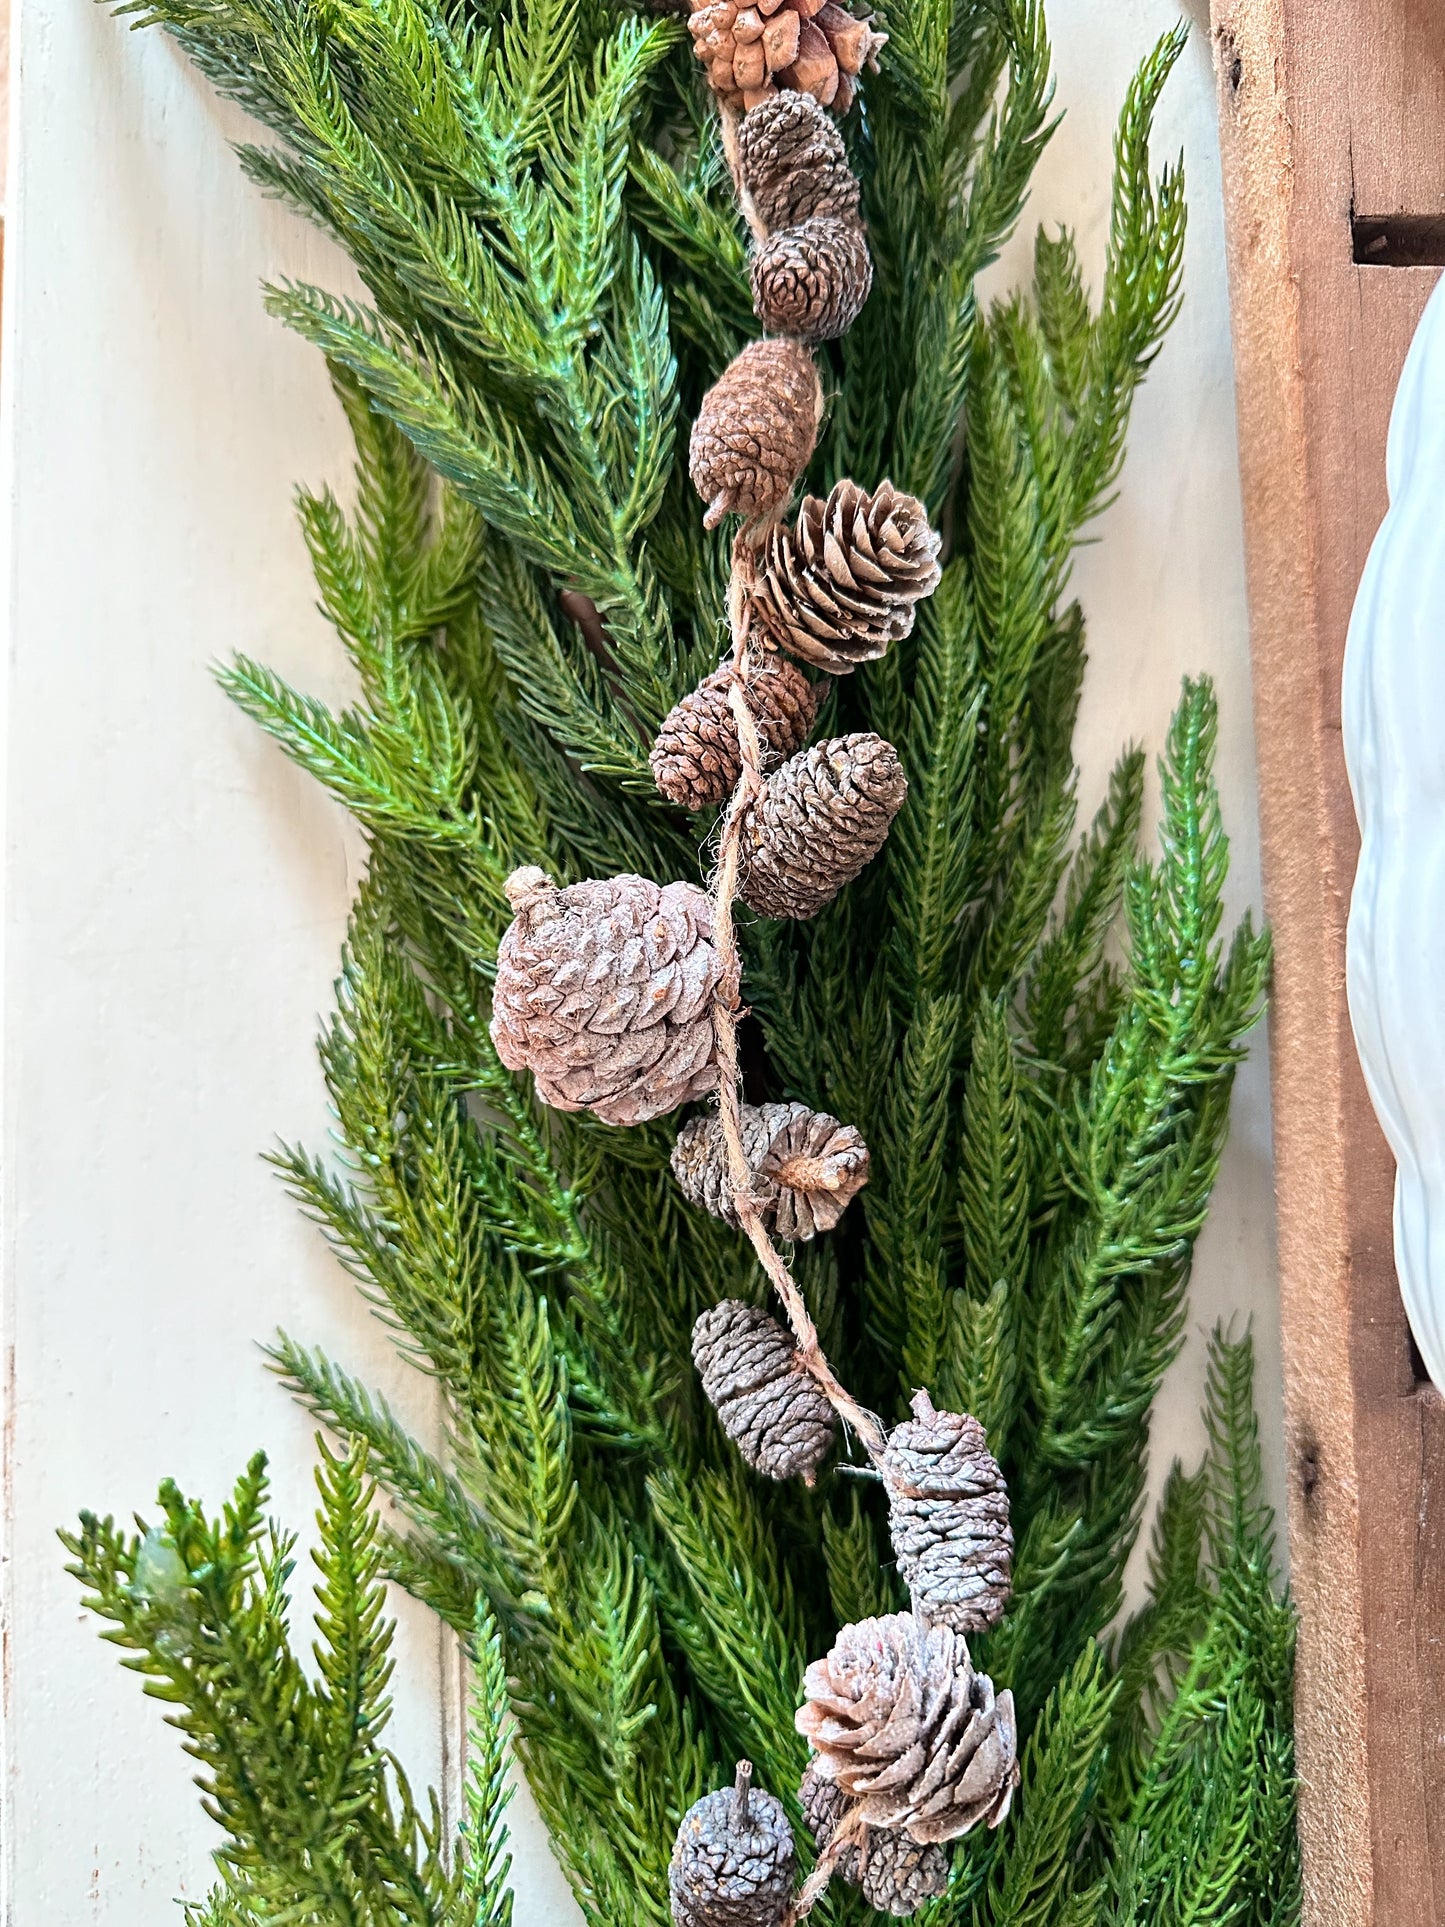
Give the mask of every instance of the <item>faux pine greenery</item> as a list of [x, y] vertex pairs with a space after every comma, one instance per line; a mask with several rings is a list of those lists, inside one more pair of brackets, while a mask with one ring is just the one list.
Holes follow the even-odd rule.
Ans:
[[[844, 1622], [901, 1604], [875, 1485], [835, 1470], [814, 1490], [766, 1487], [743, 1470], [699, 1395], [687, 1348], [696, 1313], [725, 1295], [764, 1301], [764, 1282], [737, 1234], [684, 1206], [667, 1168], [672, 1123], [625, 1131], [539, 1109], [493, 1054], [485, 1018], [510, 869], [698, 878], [708, 848], [654, 793], [646, 753], [657, 723], [723, 649], [726, 546], [701, 531], [682, 432], [707, 384], [752, 331], [744, 252], [707, 99], [679, 24], [578, 0], [495, 7], [459, 0], [141, 0], [203, 70], [268, 131], [242, 163], [350, 251], [372, 295], [364, 309], [310, 287], [273, 287], [272, 309], [325, 352], [357, 443], [356, 503], [300, 497], [321, 598], [359, 677], [356, 707], [334, 714], [244, 658], [222, 672], [228, 692], [360, 819], [371, 846], [322, 1053], [343, 1155], [279, 1152], [280, 1172], [409, 1356], [440, 1383], [451, 1422], [446, 1464], [431, 1459], [340, 1365], [282, 1335], [275, 1367], [344, 1448], [323, 1462], [317, 1678], [297, 1664], [286, 1631], [287, 1540], [263, 1537], [259, 1464], [217, 1523], [166, 1488], [162, 1523], [135, 1540], [91, 1519], [68, 1544], [94, 1603], [181, 1727], [226, 1838], [209, 1924], [505, 1921], [501, 1775], [503, 1717], [591, 1927], [663, 1927], [667, 1860], [680, 1813], [748, 1756], [761, 1784], [791, 1799], [806, 1755], [792, 1724], [803, 1669]], [[912, 638], [838, 688], [828, 729], [873, 728], [900, 748], [911, 790], [883, 857], [816, 922], [747, 928], [748, 1097], [795, 1096], [863, 1127], [875, 1176], [836, 1234], [798, 1251], [795, 1268], [841, 1376], [890, 1419], [916, 1385], [981, 1418], [1009, 1476], [1018, 1544], [1014, 1603], [977, 1662], [1014, 1690], [1026, 1739], [1019, 1804], [999, 1833], [963, 1842], [931, 1921], [981, 1927], [1286, 1927], [1299, 1913], [1290, 1728], [1292, 1617], [1273, 1593], [1245, 1344], [1216, 1343], [1206, 1466], [1171, 1479], [1156, 1527], [1150, 1605], [1117, 1636], [1122, 1571], [1140, 1526], [1150, 1405], [1184, 1331], [1188, 1268], [1224, 1141], [1232, 1075], [1268, 974], [1267, 938], [1220, 928], [1227, 851], [1212, 781], [1213, 694], [1187, 683], [1165, 752], [1159, 853], [1138, 854], [1144, 756], [1126, 752], [1095, 823], [1077, 840], [1071, 735], [1086, 657], [1070, 555], [1119, 473], [1130, 402], [1177, 307], [1184, 223], [1182, 174], [1149, 175], [1149, 123], [1182, 37], [1168, 35], [1142, 65], [1120, 116], [1106, 273], [1093, 303], [1068, 234], [1038, 237], [1032, 288], [984, 312], [973, 285], [1015, 224], [1050, 125], [1049, 46], [1036, 0], [896, 0], [882, 67], [846, 126], [878, 276], [862, 318], [827, 364], [831, 403], [811, 483], [884, 477], [923, 498], [946, 539], [944, 579]], [[379, 1745], [387, 1686], [384, 1571], [471, 1639], [480, 1677], [470, 1821], [455, 1851]], [[399, 1526], [373, 1517], [369, 1477], [395, 1501]], [[867, 1912], [835, 1887], [833, 1918]]]

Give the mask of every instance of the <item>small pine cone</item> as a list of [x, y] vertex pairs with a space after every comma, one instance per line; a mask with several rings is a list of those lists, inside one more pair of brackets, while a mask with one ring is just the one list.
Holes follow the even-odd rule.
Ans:
[[506, 890], [516, 914], [499, 947], [490, 1033], [502, 1062], [511, 1070], [532, 1070], [541, 1101], [562, 1111], [590, 1110], [606, 1122], [628, 1126], [656, 1117], [715, 1088], [717, 1079], [711, 1005], [723, 973], [713, 943], [712, 903], [702, 890], [681, 881], [662, 886], [634, 875], [585, 881], [560, 890], [539, 868], [522, 868], [507, 878]]
[[689, 27], [697, 54], [720, 101], [736, 110], [750, 110], [781, 88], [806, 93], [841, 116], [853, 104], [856, 77], [866, 65], [876, 72], [878, 53], [888, 36], [874, 32], [868, 18], [855, 16], [830, 0], [754, 0], [750, 6], [734, 0], [702, 0], [691, 9]]
[[[861, 1886], [865, 1900], [875, 1909], [899, 1917], [911, 1916], [929, 1899], [945, 1892], [948, 1881], [948, 1858], [937, 1844], [920, 1845], [900, 1831], [866, 1827], [859, 1842], [846, 1848], [834, 1866], [838, 1875], [850, 1885]], [[852, 1804], [836, 1785], [818, 1775], [816, 1764], [810, 1762], [799, 1788], [799, 1799], [806, 1824], [819, 1850], [825, 1848]]]
[[796, 1715], [796, 1727], [815, 1749], [817, 1773], [859, 1804], [867, 1826], [901, 1830], [918, 1845], [939, 1844], [959, 1837], [981, 1821], [996, 1828], [1007, 1813], [1018, 1778], [1016, 1722], [1011, 1692], [995, 1693], [991, 1679], [974, 1671], [964, 1639], [945, 1627], [926, 1628], [908, 1612], [844, 1626], [828, 1656], [808, 1667], [805, 1677], [806, 1702]]
[[706, 1394], [722, 1425], [749, 1467], [775, 1480], [799, 1477], [811, 1486], [838, 1433], [836, 1414], [810, 1374], [802, 1366], [792, 1337], [769, 1315], [740, 1301], [725, 1300], [700, 1315], [693, 1329], [692, 1352]]
[[822, 741], [792, 758], [768, 779], [743, 824], [740, 896], [752, 908], [770, 917], [804, 919], [815, 916], [878, 855], [907, 793], [907, 783], [894, 747], [870, 732]]
[[[799, 1784], [798, 1797], [804, 1821], [819, 1851], [827, 1846], [849, 1810], [851, 1802], [835, 1783], [819, 1774], [816, 1761], [810, 1759]], [[840, 1878], [854, 1886], [860, 1885], [862, 1840], [845, 1849], [835, 1863], [835, 1869]]]
[[735, 1786], [705, 1795], [688, 1810], [678, 1830], [669, 1870], [669, 1891], [674, 1927], [778, 1927], [791, 1900], [795, 1869], [795, 1841], [781, 1802], [771, 1794], [751, 1789], [751, 1764], [740, 1761]]
[[772, 644], [833, 674], [847, 674], [863, 662], [883, 656], [891, 642], [905, 638], [913, 628], [917, 602], [931, 594], [939, 582], [941, 537], [929, 525], [924, 504], [885, 482], [871, 496], [851, 480], [842, 480], [826, 498], [805, 497], [793, 528], [775, 528], [769, 539], [751, 600], [753, 618]]
[[704, 526], [716, 527], [728, 513], [737, 513], [747, 522], [770, 517], [784, 506], [812, 455], [823, 404], [822, 387], [810, 352], [798, 341], [783, 339], [757, 341], [744, 348], [705, 396], [690, 436], [689, 466], [692, 481], [707, 505]]
[[[781, 1239], [800, 1243], [834, 1227], [869, 1175], [869, 1152], [859, 1130], [795, 1101], [741, 1107], [741, 1133], [745, 1155], [754, 1177], [753, 1199], [762, 1222]], [[672, 1154], [672, 1169], [689, 1203], [735, 1225], [737, 1220], [720, 1120], [714, 1115], [692, 1118], [681, 1130]]]
[[742, 187], [763, 227], [768, 231], [794, 227], [818, 215], [851, 222], [858, 220], [862, 189], [849, 166], [843, 140], [829, 114], [809, 95], [783, 91], [768, 97], [744, 116], [738, 130], [738, 164]]
[[[736, 723], [729, 701], [732, 671], [727, 663], [707, 677], [668, 714], [651, 751], [650, 764], [658, 790], [668, 800], [693, 812], [723, 804], [739, 780], [741, 765]], [[746, 681], [747, 700], [764, 747], [774, 758], [790, 756], [805, 744], [824, 693], [824, 685], [810, 683], [792, 663], [771, 654], [755, 662]]]
[[880, 1465], [890, 1503], [890, 1532], [900, 1571], [928, 1623], [968, 1634], [992, 1626], [1002, 1617], [1011, 1592], [1012, 1535], [1008, 1492], [1000, 1467], [989, 1451], [983, 1427], [972, 1416], [936, 1411], [926, 1391], [919, 1391], [911, 1402], [915, 1417], [897, 1427], [890, 1436]]
[[861, 312], [872, 284], [872, 264], [863, 230], [857, 222], [818, 215], [795, 227], [778, 230], [754, 251], [750, 270], [755, 312], [770, 333], [791, 335], [812, 343], [838, 338], [848, 330]]

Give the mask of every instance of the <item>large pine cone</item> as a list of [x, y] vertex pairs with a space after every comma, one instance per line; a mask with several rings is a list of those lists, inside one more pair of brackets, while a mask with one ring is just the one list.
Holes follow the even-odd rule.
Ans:
[[[761, 1221], [782, 1240], [801, 1242], [834, 1227], [849, 1203], [868, 1180], [869, 1152], [860, 1131], [794, 1101], [741, 1107], [741, 1137], [754, 1182], [753, 1197]], [[735, 1225], [737, 1219], [720, 1120], [714, 1114], [691, 1119], [680, 1132], [671, 1157], [672, 1169], [689, 1203]]]
[[738, 130], [737, 160], [743, 192], [766, 231], [797, 226], [817, 215], [855, 222], [859, 216], [862, 189], [848, 162], [842, 138], [830, 116], [809, 94], [779, 93], [767, 98], [744, 115]]
[[805, 1675], [806, 1702], [796, 1715], [796, 1726], [815, 1748], [817, 1773], [861, 1805], [868, 1825], [899, 1829], [920, 1845], [950, 1841], [982, 1821], [993, 1828], [1006, 1816], [1017, 1780], [1017, 1737], [1012, 1694], [995, 1692], [991, 1680], [973, 1670], [964, 1638], [943, 1627], [926, 1628], [908, 1612], [844, 1626], [827, 1658], [810, 1664]]
[[768, 1314], [737, 1300], [725, 1300], [700, 1315], [693, 1329], [692, 1352], [706, 1394], [723, 1428], [750, 1467], [776, 1480], [798, 1477], [811, 1486], [837, 1435], [837, 1416], [811, 1375], [803, 1367], [790, 1334]]
[[791, 759], [768, 779], [743, 823], [740, 896], [752, 908], [773, 918], [811, 919], [866, 867], [886, 841], [891, 824], [907, 794], [907, 783], [894, 747], [873, 733], [859, 733], [818, 743]]
[[736, 110], [750, 110], [781, 88], [807, 94], [841, 117], [855, 98], [856, 78], [866, 66], [877, 71], [877, 56], [888, 36], [875, 32], [868, 19], [855, 16], [830, 0], [755, 0], [753, 5], [739, 5], [736, 0], [702, 0], [692, 8], [689, 23], [696, 52], [720, 101]]
[[[943, 1894], [948, 1884], [948, 1858], [938, 1845], [920, 1845], [900, 1831], [868, 1827], [857, 1844], [846, 1848], [835, 1865], [836, 1873], [850, 1885], [861, 1886], [865, 1900], [876, 1910], [900, 1917], [913, 1915], [927, 1899]], [[853, 1804], [835, 1784], [818, 1775], [816, 1764], [810, 1761], [799, 1788], [799, 1800], [807, 1826], [820, 1852], [826, 1846]]]
[[[671, 802], [695, 812], [726, 802], [741, 775], [741, 758], [736, 723], [728, 698], [734, 671], [726, 663], [680, 701], [666, 717], [650, 754], [650, 764], [658, 790]], [[788, 757], [805, 744], [825, 690], [822, 684], [809, 683], [795, 665], [773, 654], [758, 659], [747, 676], [746, 697], [764, 748], [775, 757]]]
[[890, 1530], [899, 1569], [927, 1622], [965, 1633], [986, 1629], [1001, 1619], [1011, 1593], [1012, 1536], [1008, 1492], [1000, 1467], [989, 1451], [983, 1427], [972, 1416], [936, 1411], [926, 1392], [919, 1391], [911, 1402], [915, 1417], [895, 1428], [880, 1464], [890, 1502]]
[[751, 1765], [740, 1764], [736, 1786], [705, 1795], [689, 1809], [679, 1828], [669, 1868], [669, 1893], [674, 1927], [777, 1927], [787, 1909], [794, 1885], [795, 1843], [782, 1803], [771, 1794], [750, 1789]]
[[849, 480], [842, 480], [826, 499], [805, 497], [793, 528], [777, 528], [770, 536], [752, 598], [753, 617], [765, 635], [780, 648], [833, 674], [846, 674], [863, 662], [883, 656], [890, 644], [911, 633], [918, 603], [938, 585], [941, 538], [929, 525], [924, 504], [885, 482], [871, 495]]
[[712, 903], [701, 889], [680, 881], [663, 886], [634, 875], [582, 882], [561, 890], [538, 868], [522, 868], [508, 877], [506, 889], [516, 914], [499, 947], [490, 1032], [501, 1061], [510, 1069], [532, 1071], [540, 1099], [563, 1112], [588, 1109], [608, 1123], [630, 1125], [657, 1117], [717, 1086], [711, 1004], [723, 975], [713, 943]]
[[750, 269], [755, 312], [765, 329], [772, 333], [790, 335], [812, 343], [835, 339], [849, 330], [861, 311], [872, 285], [872, 264], [863, 230], [856, 221], [816, 215], [797, 226], [776, 231], [754, 251]]
[[707, 505], [704, 526], [715, 527], [731, 512], [749, 521], [769, 517], [784, 506], [813, 453], [823, 402], [822, 388], [811, 354], [802, 343], [785, 338], [755, 342], [743, 349], [705, 396], [691, 433], [689, 463], [692, 481]]

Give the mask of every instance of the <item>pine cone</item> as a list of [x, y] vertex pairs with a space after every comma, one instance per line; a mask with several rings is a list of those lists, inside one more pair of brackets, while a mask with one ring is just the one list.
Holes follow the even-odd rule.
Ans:
[[971, 1416], [935, 1411], [927, 1392], [919, 1391], [911, 1402], [915, 1417], [894, 1429], [880, 1463], [890, 1503], [890, 1530], [900, 1573], [913, 1591], [916, 1605], [929, 1623], [965, 1633], [986, 1629], [1001, 1619], [1011, 1592], [1012, 1536], [1008, 1493], [1000, 1467], [989, 1451], [983, 1427]]
[[815, 216], [857, 221], [861, 202], [861, 186], [849, 167], [843, 140], [829, 114], [808, 94], [776, 93], [751, 109], [740, 121], [737, 139], [737, 161], [743, 192], [766, 231], [796, 226]]
[[964, 1639], [945, 1627], [926, 1628], [909, 1612], [844, 1626], [827, 1658], [810, 1664], [805, 1675], [806, 1702], [796, 1716], [796, 1726], [815, 1749], [817, 1772], [861, 1804], [867, 1825], [902, 1830], [918, 1845], [941, 1843], [958, 1837], [981, 1821], [995, 1828], [1006, 1815], [1017, 1780], [1017, 1737], [1011, 1692], [995, 1694], [991, 1680], [973, 1670]]
[[771, 917], [811, 919], [863, 870], [882, 847], [908, 788], [894, 747], [872, 733], [859, 733], [818, 743], [788, 761], [768, 779], [743, 824], [740, 895], [751, 908]]
[[[948, 1880], [948, 1858], [937, 1844], [920, 1845], [900, 1831], [866, 1827], [859, 1843], [846, 1849], [835, 1864], [835, 1872], [850, 1885], [861, 1886], [869, 1906], [900, 1917], [915, 1913], [925, 1900], [945, 1892]], [[799, 1799], [806, 1824], [820, 1852], [828, 1843], [852, 1804], [836, 1785], [818, 1775], [816, 1763], [810, 1762], [799, 1788]]]
[[794, 336], [812, 343], [838, 338], [852, 326], [866, 301], [872, 282], [872, 264], [863, 230], [857, 222], [818, 215], [797, 226], [776, 231], [754, 251], [750, 270], [755, 313], [768, 332]]
[[533, 1071], [540, 1099], [563, 1112], [588, 1109], [610, 1124], [635, 1124], [660, 1115], [716, 1087], [711, 1005], [722, 975], [712, 938], [712, 903], [702, 890], [681, 881], [664, 886], [633, 875], [582, 882], [561, 890], [538, 868], [522, 868], [507, 878], [506, 890], [516, 914], [499, 947], [490, 1031], [499, 1056], [508, 1069]]
[[[741, 1132], [745, 1154], [754, 1176], [753, 1198], [763, 1223], [781, 1239], [800, 1243], [834, 1227], [869, 1175], [869, 1152], [859, 1130], [796, 1102], [777, 1102], [755, 1107], [742, 1105]], [[670, 1160], [673, 1171], [689, 1203], [735, 1225], [737, 1220], [720, 1119], [712, 1114], [691, 1119], [680, 1132]]]
[[739, 6], [736, 0], [701, 0], [688, 19], [696, 51], [721, 102], [736, 110], [750, 110], [781, 88], [808, 94], [840, 116], [848, 111], [856, 93], [855, 80], [865, 66], [877, 71], [877, 56], [888, 36], [874, 31], [868, 17], [857, 17], [830, 0], [754, 0], [754, 4]]
[[916, 603], [933, 592], [940, 578], [940, 536], [930, 528], [923, 503], [885, 482], [871, 496], [851, 480], [842, 480], [826, 499], [805, 497], [794, 528], [776, 528], [770, 536], [751, 600], [753, 618], [771, 643], [833, 674], [847, 674], [859, 664], [883, 656], [890, 643], [907, 636], [913, 628]]
[[792, 1337], [767, 1313], [735, 1300], [725, 1300], [700, 1315], [693, 1329], [692, 1353], [705, 1393], [747, 1465], [776, 1480], [798, 1477], [810, 1486], [836, 1438], [837, 1420], [832, 1407], [801, 1364]]
[[[726, 663], [680, 701], [666, 717], [651, 752], [650, 763], [658, 791], [671, 802], [694, 812], [724, 803], [742, 774], [736, 723], [728, 700], [733, 670]], [[745, 693], [765, 750], [786, 758], [807, 742], [825, 686], [810, 683], [792, 663], [770, 654], [755, 661], [748, 674]]]
[[822, 387], [810, 352], [796, 340], [777, 339], [754, 342], [741, 351], [705, 396], [691, 433], [689, 463], [693, 483], [708, 505], [704, 526], [714, 528], [731, 512], [749, 521], [770, 516], [783, 507], [813, 453], [823, 402]]
[[795, 1842], [781, 1802], [770, 1794], [751, 1789], [752, 1765], [740, 1761], [735, 1786], [705, 1795], [688, 1810], [678, 1830], [669, 1870], [669, 1890], [674, 1927], [777, 1927], [788, 1907], [794, 1882]]

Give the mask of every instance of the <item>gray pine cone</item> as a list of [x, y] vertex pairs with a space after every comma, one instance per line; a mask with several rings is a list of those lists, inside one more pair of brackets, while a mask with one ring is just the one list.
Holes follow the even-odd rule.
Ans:
[[849, 166], [842, 136], [826, 109], [808, 93], [782, 92], [769, 96], [744, 115], [738, 130], [738, 164], [742, 185], [760, 222], [769, 232], [795, 226], [819, 214], [849, 221], [859, 218], [861, 187]]
[[776, 1480], [798, 1477], [811, 1486], [837, 1435], [837, 1416], [811, 1376], [802, 1368], [792, 1336], [767, 1313], [739, 1301], [725, 1300], [701, 1314], [693, 1327], [692, 1351], [705, 1393], [747, 1465]]
[[932, 593], [940, 579], [940, 536], [930, 527], [924, 504], [885, 481], [872, 495], [845, 478], [825, 498], [805, 497], [793, 527], [775, 529], [769, 537], [751, 599], [754, 622], [774, 645], [833, 674], [848, 674], [860, 663], [883, 656], [890, 644], [912, 632], [918, 602]]
[[505, 1066], [533, 1072], [541, 1101], [563, 1111], [589, 1110], [609, 1123], [627, 1125], [657, 1117], [717, 1086], [711, 1003], [723, 976], [712, 938], [712, 903], [702, 890], [683, 882], [662, 886], [635, 875], [585, 881], [560, 890], [539, 868], [514, 871], [505, 886], [516, 915], [499, 946], [490, 1033]]
[[1002, 1617], [1011, 1593], [1012, 1536], [1008, 1491], [1000, 1468], [990, 1452], [983, 1427], [972, 1416], [936, 1411], [926, 1391], [919, 1391], [911, 1402], [915, 1417], [895, 1428], [880, 1463], [890, 1504], [890, 1530], [900, 1572], [928, 1622], [964, 1634], [991, 1627]]
[[822, 742], [793, 757], [769, 778], [743, 823], [740, 895], [750, 907], [770, 917], [806, 919], [816, 915], [877, 856], [908, 790], [896, 750], [874, 733], [860, 733]]
[[[668, 713], [651, 751], [650, 764], [658, 790], [668, 800], [691, 811], [700, 811], [725, 802], [742, 774], [736, 723], [729, 702], [732, 668], [727, 663], [707, 677]], [[788, 757], [805, 744], [825, 690], [822, 684], [810, 683], [792, 663], [772, 653], [758, 660], [748, 675], [746, 694], [764, 749], [777, 757]]]
[[690, 435], [689, 466], [694, 486], [707, 504], [704, 526], [714, 528], [729, 514], [738, 514], [748, 523], [765, 519], [783, 508], [812, 455], [823, 404], [822, 387], [811, 355], [803, 343], [786, 338], [752, 342], [736, 357], [705, 396]]
[[840, 337], [851, 327], [861, 311], [872, 285], [872, 262], [862, 227], [855, 221], [817, 215], [796, 226], [777, 230], [753, 252], [751, 280], [755, 313], [766, 330], [774, 334], [794, 336], [813, 344]]
[[794, 1883], [795, 1839], [781, 1802], [771, 1794], [751, 1789], [752, 1765], [740, 1761], [735, 1786], [705, 1795], [688, 1810], [678, 1830], [669, 1869], [669, 1894], [674, 1927], [778, 1927], [788, 1907]]
[[926, 1628], [908, 1612], [844, 1626], [828, 1656], [808, 1666], [804, 1682], [807, 1698], [794, 1723], [815, 1749], [817, 1773], [861, 1805], [863, 1820], [871, 1827], [902, 1830], [918, 1845], [938, 1844], [957, 1838], [981, 1822], [996, 1828], [1007, 1814], [1018, 1778], [1016, 1725], [1011, 1692], [995, 1693], [991, 1679], [973, 1670], [964, 1638], [945, 1627]]
[[[781, 1239], [800, 1243], [832, 1228], [869, 1176], [869, 1153], [860, 1131], [796, 1101], [741, 1107], [741, 1132], [744, 1150], [754, 1178], [754, 1198], [761, 1221]], [[671, 1159], [672, 1170], [690, 1204], [736, 1225], [737, 1221], [720, 1120], [715, 1114], [690, 1119], [679, 1134]]]
[[[850, 1885], [860, 1886], [870, 1907], [902, 1918], [914, 1914], [926, 1900], [943, 1893], [948, 1885], [948, 1857], [937, 1844], [920, 1845], [900, 1831], [866, 1827], [858, 1845], [847, 1848], [836, 1864], [836, 1873]], [[810, 1762], [799, 1788], [799, 1799], [806, 1824], [819, 1850], [827, 1845], [852, 1804], [836, 1785], [820, 1776], [814, 1763]]]

